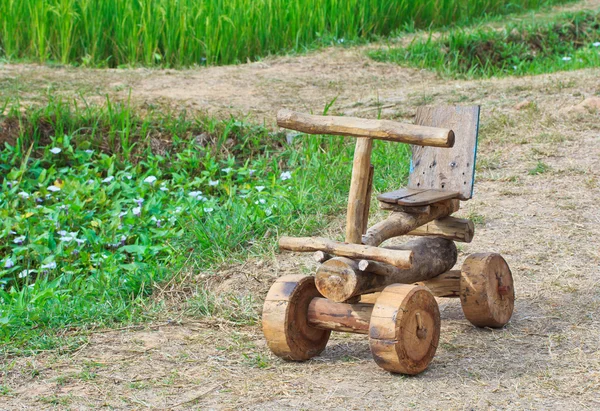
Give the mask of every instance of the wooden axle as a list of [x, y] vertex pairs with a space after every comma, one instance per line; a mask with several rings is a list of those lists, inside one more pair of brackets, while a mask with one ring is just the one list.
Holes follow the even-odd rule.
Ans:
[[347, 301], [355, 296], [383, 290], [386, 286], [396, 283], [410, 284], [434, 277], [451, 269], [457, 261], [457, 250], [455, 245], [452, 241], [441, 238], [418, 238], [403, 245], [394, 247], [395, 250], [409, 250], [413, 252], [413, 265], [407, 269], [398, 268], [392, 265], [370, 260], [363, 260], [359, 262], [343, 257], [338, 257], [328, 260], [318, 268], [316, 275], [316, 286], [320, 293], [331, 300], [338, 302]]
[[312, 326], [324, 330], [338, 331], [365, 334], [369, 334], [369, 324], [373, 309], [373, 304], [353, 304], [337, 303], [325, 298], [313, 298], [308, 308], [308, 323]]
[[431, 279], [416, 283], [420, 285], [427, 287], [432, 293], [436, 297], [458, 298], [460, 295], [461, 285], [460, 287], [461, 274], [461, 270], [451, 270]]
[[424, 146], [444, 147], [446, 148], [453, 147], [455, 138], [454, 132], [449, 129], [401, 123], [388, 120], [376, 120], [348, 117], [310, 115], [283, 109], [277, 113], [277, 124], [281, 127], [295, 130], [310, 134], [323, 134], [362, 137], [392, 141]]
[[400, 268], [408, 268], [412, 265], [413, 253], [409, 250], [398, 250], [368, 246], [366, 245], [344, 243], [318, 237], [281, 237], [279, 241], [279, 247], [285, 250], [301, 252], [310, 252], [319, 251], [340, 256], [358, 259], [367, 259], [387, 263]]
[[454, 199], [442, 201], [431, 205], [429, 213], [414, 214], [403, 212], [394, 212], [386, 219], [370, 228], [365, 235], [362, 236], [362, 244], [373, 246], [378, 246], [385, 241], [391, 238], [405, 235], [414, 230], [434, 220], [446, 217], [458, 210], [460, 205], [459, 200]]

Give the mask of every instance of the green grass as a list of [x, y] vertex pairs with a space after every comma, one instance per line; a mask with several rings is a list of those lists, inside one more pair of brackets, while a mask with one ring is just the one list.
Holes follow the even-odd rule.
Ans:
[[454, 29], [438, 38], [417, 38], [408, 47], [389, 48], [371, 52], [369, 56], [378, 61], [390, 61], [420, 68], [432, 69], [445, 76], [464, 78], [475, 78], [512, 75], [531, 75], [600, 66], [600, 13], [588, 11], [562, 14], [549, 21], [541, 21], [531, 20], [508, 25], [500, 30], [488, 27], [481, 27], [473, 29]]
[[252, 60], [271, 54], [302, 50], [320, 44], [340, 44], [387, 35], [405, 27], [413, 29], [466, 23], [485, 16], [510, 13], [537, 8], [543, 5], [564, 3], [569, 0], [449, 0], [423, 1], [395, 0], [144, 0], [134, 1], [111, 0], [0, 0], [0, 54], [9, 60], [24, 59], [42, 62], [51, 61], [84, 65], [116, 67], [123, 65], [165, 66], [172, 67], [209, 64], [227, 64]]
[[[7, 114], [0, 118], [0, 141], [6, 141], [0, 152], [0, 347], [5, 351], [76, 348], [86, 333], [72, 334], [70, 339], [61, 338], [64, 332], [141, 321], [152, 315], [150, 300], [154, 284], [172, 279], [183, 269], [200, 270], [268, 249], [280, 233], [307, 234], [318, 232], [331, 217], [344, 211], [350, 178], [353, 143], [340, 137], [301, 136], [288, 145], [285, 135], [239, 119], [220, 121], [204, 117], [147, 112], [142, 116], [126, 104], [107, 103], [100, 107], [51, 100], [48, 105], [27, 109], [8, 103]], [[377, 142], [372, 159], [377, 171], [374, 182], [377, 191], [398, 187], [407, 177], [409, 149], [406, 145]], [[247, 324], [255, 321], [252, 302], [232, 295], [226, 304], [200, 296], [190, 303], [190, 312], [201, 316], [224, 315], [231, 321]], [[225, 305], [237, 308], [237, 318]], [[273, 234], [264, 240], [267, 230]]]
[[538, 161], [535, 167], [531, 169], [528, 170], [528, 174], [531, 175], [536, 175], [543, 174], [551, 170], [551, 167], [545, 163], [541, 161]]

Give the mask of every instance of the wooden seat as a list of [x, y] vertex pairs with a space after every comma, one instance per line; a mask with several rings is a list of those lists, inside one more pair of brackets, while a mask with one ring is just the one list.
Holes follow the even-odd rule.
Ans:
[[421, 107], [417, 109], [415, 123], [419, 125], [453, 129], [455, 136], [455, 142], [453, 148], [444, 148], [420, 146], [413, 145], [408, 186], [391, 192], [381, 194], [377, 197], [380, 202], [405, 206], [424, 206], [450, 199], [470, 200], [473, 192], [478, 131], [479, 125], [479, 106], [462, 107]]
[[458, 198], [459, 194], [458, 192], [452, 192], [440, 190], [426, 189], [417, 189], [403, 188], [395, 191], [382, 194], [377, 197], [379, 201], [391, 204], [396, 204], [404, 206], [423, 206], [433, 204], [445, 200]]

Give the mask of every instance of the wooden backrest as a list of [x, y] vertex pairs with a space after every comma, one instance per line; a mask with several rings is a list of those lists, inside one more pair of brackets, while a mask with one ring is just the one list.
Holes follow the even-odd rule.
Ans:
[[433, 189], [458, 192], [460, 200], [467, 200], [472, 197], [474, 182], [480, 107], [476, 106], [461, 107], [456, 105], [447, 107], [421, 107], [417, 109], [415, 123], [419, 125], [448, 128], [452, 129], [455, 134], [455, 145], [451, 148], [443, 148], [420, 146], [412, 146], [412, 157], [408, 187], [415, 189]]

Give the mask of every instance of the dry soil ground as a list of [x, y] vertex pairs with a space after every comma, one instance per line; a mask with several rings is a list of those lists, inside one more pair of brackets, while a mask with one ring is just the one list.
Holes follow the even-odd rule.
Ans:
[[[458, 300], [440, 300], [442, 331], [438, 353], [427, 371], [415, 378], [388, 374], [374, 365], [365, 336], [335, 334], [323, 355], [303, 364], [284, 362], [273, 356], [266, 347], [259, 326], [236, 326], [223, 319], [203, 320], [179, 316], [176, 306], [168, 314], [177, 321], [154, 323], [143, 327], [90, 334], [89, 342], [74, 354], [43, 353], [35, 356], [2, 359], [0, 383], [10, 388], [8, 394], [0, 397], [0, 409], [147, 409], [519, 409], [600, 409], [600, 109], [586, 109], [582, 103], [600, 95], [600, 68], [533, 77], [469, 81], [443, 80], [430, 73], [370, 61], [360, 49], [329, 49], [304, 56], [277, 58], [245, 65], [184, 71], [118, 70], [91, 70], [12, 65], [0, 66], [0, 80], [5, 93], [18, 93], [25, 100], [38, 100], [40, 91], [51, 83], [59, 95], [81, 91], [125, 97], [130, 87], [132, 99], [141, 104], [165, 104], [222, 113], [247, 113], [271, 123], [278, 107], [318, 111], [335, 96], [337, 112], [372, 117], [381, 106], [386, 117], [408, 120], [419, 104], [481, 104], [482, 108], [478, 172], [474, 199], [464, 204], [460, 214], [478, 222], [474, 242], [460, 246], [460, 260], [472, 252], [489, 251], [503, 253], [515, 276], [517, 298], [514, 317], [507, 327], [497, 330], [474, 328], [463, 318]], [[260, 304], [271, 283], [280, 275], [314, 271], [315, 265], [306, 255], [274, 254], [223, 269], [216, 274], [225, 281], [213, 284], [217, 291], [252, 294]], [[343, 217], [327, 228], [334, 235], [340, 235]], [[384, 216], [375, 212], [373, 221]]]

